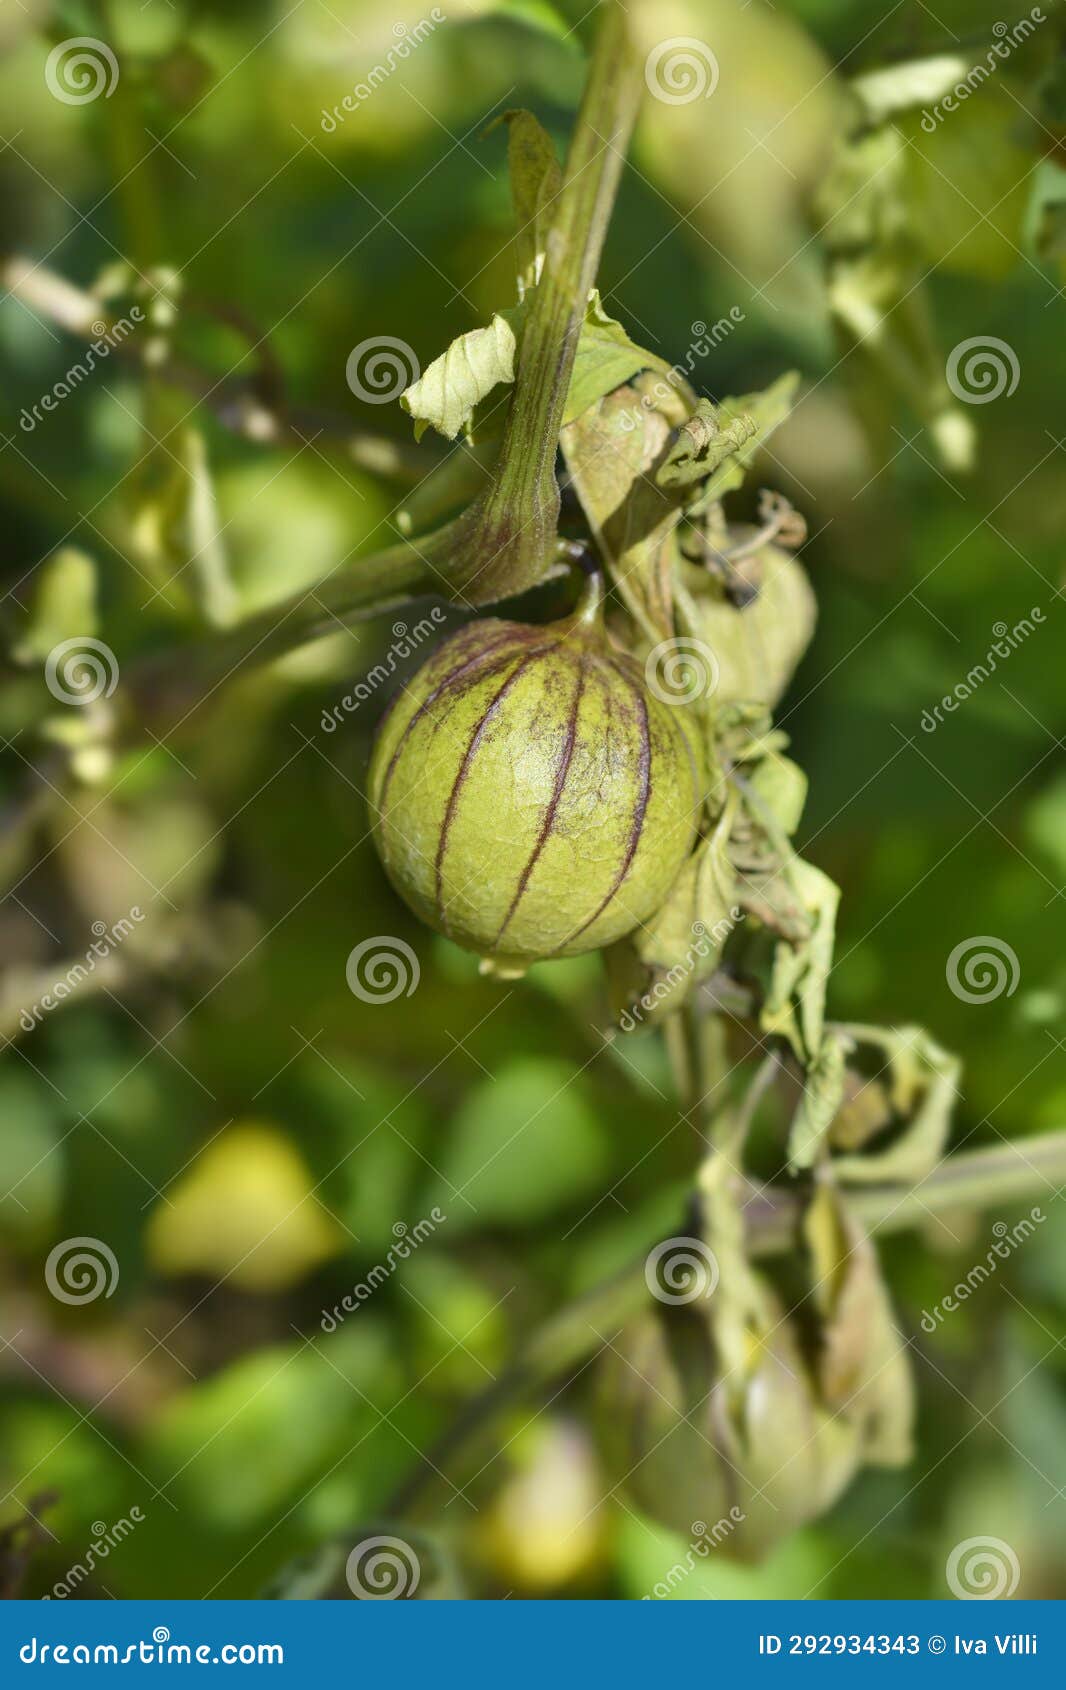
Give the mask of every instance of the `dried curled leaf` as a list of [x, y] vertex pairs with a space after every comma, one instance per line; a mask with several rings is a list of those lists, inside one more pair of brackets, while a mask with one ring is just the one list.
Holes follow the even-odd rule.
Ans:
[[497, 313], [488, 327], [472, 330], [457, 338], [400, 397], [400, 404], [415, 420], [415, 437], [420, 438], [429, 425], [449, 439], [454, 439], [469, 422], [477, 405], [500, 383], [510, 383], [514, 380], [515, 332], [506, 318]]
[[827, 980], [832, 964], [836, 913], [840, 895], [839, 889], [821, 870], [795, 856], [789, 860], [787, 871], [791, 886], [804, 909], [809, 923], [807, 936], [796, 944], [781, 940], [775, 948], [770, 984], [760, 1019], [764, 1032], [786, 1035], [803, 1061], [811, 1061], [822, 1045]]
[[882, 1150], [836, 1157], [833, 1162], [834, 1175], [843, 1183], [914, 1183], [923, 1179], [940, 1160], [946, 1149], [961, 1068], [958, 1058], [941, 1048], [921, 1027], [912, 1026], [895, 1029], [862, 1028], [846, 1029], [863, 1042], [869, 1042], [887, 1053], [891, 1083], [890, 1096], [895, 1115], [907, 1122], [896, 1141]]
[[658, 472], [659, 484], [665, 488], [687, 488], [702, 481], [701, 502], [717, 500], [742, 484], [746, 470], [758, 450], [791, 410], [798, 378], [795, 372], [784, 375], [767, 390], [724, 400], [719, 404], [701, 398], [694, 416], [682, 426], [677, 439]]
[[804, 1217], [804, 1235], [811, 1261], [813, 1300], [821, 1321], [816, 1373], [825, 1405], [845, 1415], [860, 1430], [863, 1460], [869, 1465], [900, 1466], [911, 1458], [915, 1407], [913, 1378], [906, 1346], [896, 1325], [874, 1245], [850, 1215], [838, 1192], [829, 1184], [818, 1186]]
[[843, 1040], [832, 1032], [828, 1032], [806, 1072], [803, 1092], [790, 1129], [788, 1144], [789, 1167], [795, 1172], [811, 1167], [818, 1159], [825, 1145], [831, 1125], [841, 1105], [844, 1093], [845, 1049]]

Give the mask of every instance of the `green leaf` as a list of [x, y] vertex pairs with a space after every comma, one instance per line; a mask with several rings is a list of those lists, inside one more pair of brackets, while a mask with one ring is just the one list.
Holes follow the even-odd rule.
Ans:
[[485, 1081], [468, 1094], [455, 1120], [446, 1150], [434, 1156], [442, 1177], [422, 1201], [425, 1208], [437, 1203], [447, 1215], [449, 1229], [497, 1224], [518, 1225], [534, 1222], [571, 1202], [577, 1202], [596, 1187], [604, 1172], [606, 1146], [601, 1125], [575, 1080], [574, 1067], [562, 1061], [516, 1060], [501, 1068], [494, 1079]]
[[684, 414], [679, 396], [660, 377], [648, 375], [614, 389], [589, 405], [562, 431], [561, 442], [571, 480], [618, 593], [652, 645], [673, 634], [672, 582], [677, 556], [677, 531], [681, 513], [679, 500], [658, 486], [651, 471], [665, 452], [673, 424]]
[[96, 564], [86, 553], [70, 546], [62, 548], [41, 564], [35, 576], [32, 608], [20, 638], [13, 649], [13, 657], [20, 663], [43, 662], [57, 645], [76, 636], [95, 636], [98, 624], [96, 596]]
[[670, 382], [661, 395], [663, 411], [670, 410], [673, 395], [686, 389], [684, 384], [673, 377], [671, 366], [663, 359], [636, 345], [621, 324], [604, 312], [598, 290], [594, 289], [590, 293], [586, 317], [581, 331], [564, 414], [564, 424], [574, 421], [594, 403], [644, 370], [654, 370]]
[[778, 752], [772, 752], [760, 759], [750, 777], [750, 786], [774, 818], [783, 833], [788, 836], [793, 835], [799, 825], [807, 797], [808, 779], [803, 769], [794, 761]]
[[657, 473], [659, 484], [665, 488], [687, 487], [698, 481], [705, 481], [700, 502], [716, 501], [742, 484], [746, 468], [777, 426], [787, 417], [793, 402], [799, 375], [792, 371], [778, 379], [769, 389], [736, 398], [726, 398], [719, 404], [701, 398], [694, 416], [682, 426], [675, 444]]
[[448, 438], [453, 440], [470, 419], [476, 406], [500, 383], [511, 383], [514, 379], [515, 333], [509, 322], [497, 313], [488, 327], [472, 330], [457, 338], [400, 397], [401, 406], [415, 419], [415, 437], [420, 438], [429, 425]]
[[518, 108], [503, 114], [508, 126], [508, 159], [512, 199], [517, 227], [515, 239], [520, 301], [539, 279], [556, 196], [561, 186], [562, 174], [551, 138], [533, 114]]

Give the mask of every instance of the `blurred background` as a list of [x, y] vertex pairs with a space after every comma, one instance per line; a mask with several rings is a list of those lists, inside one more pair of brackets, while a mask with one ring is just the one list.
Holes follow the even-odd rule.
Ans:
[[[4, 587], [0, 1138], [0, 1592], [132, 1597], [257, 1595], [287, 1566], [380, 1516], [422, 1452], [536, 1324], [678, 1222], [700, 1141], [678, 1115], [657, 1037], [606, 1044], [607, 1006], [597, 958], [539, 966], [518, 984], [479, 979], [476, 961], [418, 927], [389, 889], [368, 839], [363, 775], [376, 719], [419, 651], [330, 732], [322, 720], [425, 609], [346, 629], [221, 691], [192, 726], [126, 747], [112, 738], [109, 703], [72, 711], [45, 688], [41, 663], [60, 638], [92, 633], [126, 670], [282, 600], [392, 536], [410, 489], [410, 419], [351, 390], [345, 365], [365, 338], [397, 336], [422, 364], [514, 299], [513, 231], [500, 112], [529, 106], [565, 149], [591, 24], [580, 4], [283, 0], [6, 1], [0, 7]], [[710, 97], [646, 100], [599, 275], [607, 310], [714, 398], [801, 371], [800, 403], [758, 470], [805, 514], [819, 628], [779, 716], [812, 783], [799, 846], [844, 892], [830, 1008], [841, 1020], [921, 1022], [966, 1064], [954, 1140], [968, 1149], [1066, 1125], [1062, 626], [1066, 72], [1059, 7], [1004, 13], [1000, 2], [675, 0], [631, 7], [642, 44], [683, 37], [714, 46]], [[941, 1596], [950, 1547], [989, 1530], [1015, 1548], [1024, 1596], [1063, 1596], [1066, 1234], [1057, 1193], [1041, 1191], [1048, 1224], [933, 1333], [921, 1319], [1027, 1204], [884, 1241], [882, 1260], [919, 1377], [919, 1444], [910, 1469], [863, 1475], [831, 1513], [754, 1569], [703, 1556], [671, 1596]], [[593, 1440], [594, 1369], [508, 1410], [490, 1447], [440, 1480], [422, 1515], [479, 1594], [640, 1597], [687, 1549], [609, 1493]], [[42, 410], [85, 342], [68, 331], [90, 288], [116, 318], [141, 300], [211, 396], [146, 378], [119, 348]], [[378, 933], [400, 937], [418, 960], [417, 993], [367, 1003], [345, 980], [352, 947]], [[1018, 959], [1016, 987], [973, 1003], [949, 989], [946, 960], [971, 935], [992, 935]], [[79, 36], [109, 44], [121, 73], [97, 98], [56, 96], [54, 48]], [[995, 341], [1001, 378], [960, 398], [950, 359], [968, 340]], [[241, 387], [286, 399], [301, 433], [252, 439]], [[89, 1239], [103, 1294], [62, 1287], [56, 1244]], [[1032, 628], [929, 729], [930, 713], [1025, 616]], [[347, 447], [353, 428], [381, 437], [383, 475]], [[932, 108], [978, 62], [992, 66], [949, 111]], [[322, 1321], [382, 1264], [357, 1312]]]

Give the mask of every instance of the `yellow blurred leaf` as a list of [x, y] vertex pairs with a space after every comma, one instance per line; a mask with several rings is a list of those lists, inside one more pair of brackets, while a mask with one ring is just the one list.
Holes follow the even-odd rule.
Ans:
[[344, 1247], [344, 1233], [314, 1196], [310, 1173], [301, 1156], [279, 1129], [267, 1123], [244, 1121], [227, 1130], [205, 1148], [154, 1209], [148, 1224], [146, 1243], [149, 1258], [161, 1273], [173, 1275], [194, 1272], [227, 1279], [246, 1291], [275, 1291], [291, 1285]]

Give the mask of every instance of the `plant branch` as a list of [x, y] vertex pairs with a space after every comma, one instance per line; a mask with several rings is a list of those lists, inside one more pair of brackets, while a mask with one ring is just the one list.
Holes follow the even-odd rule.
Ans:
[[[386, 1513], [396, 1517], [411, 1509], [442, 1472], [509, 1403], [592, 1359], [619, 1326], [646, 1304], [649, 1294], [645, 1276], [646, 1252], [619, 1273], [546, 1321], [525, 1343], [509, 1369], [467, 1407], [392, 1498]], [[916, 1188], [886, 1186], [847, 1191], [848, 1210], [868, 1233], [892, 1233], [927, 1223], [931, 1216], [957, 1211], [1002, 1208], [1066, 1184], [1066, 1133], [1066, 1129], [1009, 1144], [948, 1157]], [[798, 1193], [769, 1186], [750, 1186], [743, 1204], [750, 1253], [756, 1258], [784, 1253], [795, 1245], [804, 1207]]]
[[[344, 418], [317, 408], [290, 406], [280, 391], [267, 396], [258, 382], [217, 376], [170, 355], [163, 362], [151, 366], [152, 377], [189, 395], [207, 408], [219, 424], [233, 434], [259, 444], [315, 441], [371, 474], [412, 486], [424, 477], [433, 463], [425, 449], [383, 435], [352, 428]], [[125, 364], [144, 368], [144, 342], [135, 332], [127, 339], [110, 339], [120, 320], [95, 295], [74, 285], [58, 273], [21, 255], [13, 255], [0, 263], [0, 286], [28, 309], [88, 343], [107, 340], [111, 354]]]

